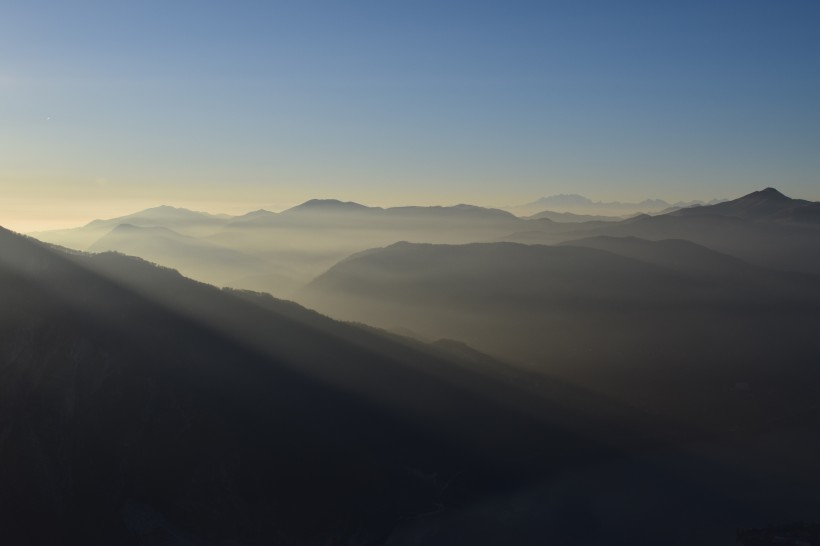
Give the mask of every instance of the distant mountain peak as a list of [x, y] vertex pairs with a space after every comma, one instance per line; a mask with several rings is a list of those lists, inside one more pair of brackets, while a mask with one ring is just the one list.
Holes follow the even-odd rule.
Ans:
[[785, 195], [776, 189], [768, 186], [767, 188], [747, 194], [732, 201], [725, 202], [725, 206], [746, 207], [753, 207], [757, 208], [764, 207], [776, 207], [791, 206], [802, 201], [793, 199]]
[[246, 218], [244, 219], [250, 218], [267, 216], [276, 215], [276, 213], [263, 208], [261, 208], [256, 210], [248, 212], [235, 218]]
[[143, 221], [204, 221], [211, 222], [224, 220], [220, 216], [204, 212], [166, 205], [160, 205], [158, 206], [149, 208], [117, 218], [105, 219], [97, 219], [86, 224], [86, 227], [102, 226], [110, 224], [116, 224], [131, 223], [138, 226]]
[[289, 211], [327, 210], [364, 210], [370, 208], [368, 207], [352, 201], [342, 201], [335, 199], [312, 199], [289, 209]]
[[615, 201], [609, 202], [595, 201], [579, 194], [559, 194], [546, 197], [542, 197], [533, 202], [511, 207], [504, 208], [520, 216], [533, 215], [543, 211], [564, 212], [586, 215], [623, 215], [629, 213], [658, 211], [670, 207], [669, 203], [661, 199], [646, 199], [634, 203]]
[[155, 207], [149, 208], [134, 214], [147, 214], [154, 213], [169, 214], [185, 216], [213, 216], [209, 213], [203, 212], [180, 207], [176, 207], [168, 205], [160, 205]]
[[772, 187], [768, 187], [762, 190], [754, 192], [743, 197], [742, 199], [754, 197], [759, 198], [764, 198], [768, 200], [789, 200], [791, 199], [776, 189]]
[[736, 199], [712, 205], [680, 209], [669, 213], [673, 216], [699, 216], [708, 215], [738, 218], [758, 222], [770, 222], [790, 224], [815, 226], [820, 225], [820, 203], [788, 197], [773, 187], [768, 187], [745, 195]]

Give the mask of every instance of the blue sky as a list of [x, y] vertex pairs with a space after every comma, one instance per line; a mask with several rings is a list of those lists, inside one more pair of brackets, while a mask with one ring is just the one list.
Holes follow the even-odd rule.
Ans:
[[374, 204], [470, 202], [487, 205], [516, 204], [554, 193], [579, 193], [602, 200], [659, 197], [671, 200], [735, 196], [771, 185], [795, 196], [820, 200], [820, 4], [816, 0], [644, 2], [482, 2], [412, 1], [166, 2], [3, 2], [0, 8], [0, 183], [6, 209], [0, 208], [0, 224], [20, 224], [22, 216], [43, 215], [66, 222], [162, 203], [225, 211], [285, 206], [313, 197], [336, 197]]

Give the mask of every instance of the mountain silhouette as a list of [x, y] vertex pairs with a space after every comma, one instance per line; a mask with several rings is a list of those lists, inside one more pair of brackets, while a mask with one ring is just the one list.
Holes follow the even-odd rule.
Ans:
[[470, 224], [504, 222], [508, 225], [517, 223], [518, 219], [513, 215], [505, 211], [462, 204], [451, 206], [406, 206], [385, 208], [365, 206], [354, 202], [344, 202], [333, 199], [313, 199], [277, 214], [235, 218], [230, 225], [237, 227], [287, 227], [300, 226], [305, 227], [330, 225], [342, 228], [358, 227], [387, 228], [392, 229], [413, 227], [420, 229], [425, 227], [425, 222], [434, 221], [457, 226], [466, 222]]
[[361, 212], [372, 208], [353, 202], [345, 202], [334, 199], [313, 199], [298, 205], [282, 212], [288, 214], [307, 212], [335, 213], [340, 212]]
[[134, 256], [178, 270], [189, 277], [220, 286], [227, 285], [237, 286], [234, 281], [247, 277], [271, 273], [267, 263], [263, 260], [200, 238], [185, 236], [165, 227], [139, 227], [128, 224], [120, 224], [89, 247], [88, 251], [95, 252], [115, 251]]
[[608, 202], [594, 201], [586, 197], [576, 194], [559, 194], [546, 197], [542, 197], [532, 202], [507, 208], [505, 209], [520, 216], [531, 216], [545, 210], [583, 215], [627, 215], [639, 212], [656, 212], [672, 206], [667, 202], [660, 199], [646, 199], [638, 203]]
[[163, 205], [147, 209], [124, 216], [105, 220], [100, 219], [92, 221], [84, 226], [76, 228], [46, 231], [31, 234], [40, 240], [79, 250], [86, 250], [95, 242], [118, 226], [125, 224], [137, 227], [160, 227], [170, 229], [184, 235], [193, 236], [208, 235], [228, 222], [231, 217], [226, 215], [216, 215]]
[[635, 237], [651, 240], [684, 239], [763, 267], [806, 273], [820, 274], [820, 244], [818, 216], [820, 212], [820, 203], [789, 198], [771, 187], [736, 199], [716, 204], [685, 208], [657, 216], [641, 215], [620, 222], [597, 225], [580, 224], [577, 229], [544, 224], [532, 224], [527, 231], [521, 231], [507, 236], [503, 239], [514, 242], [553, 244], [594, 236]]
[[[176, 268], [197, 279], [215, 284], [266, 291], [279, 296], [288, 297], [316, 276], [343, 258], [355, 252], [404, 240], [456, 243], [494, 240], [529, 223], [505, 211], [462, 204], [447, 207], [439, 206], [373, 207], [332, 199], [314, 199], [279, 213], [261, 209], [237, 216], [214, 215], [166, 206], [143, 210], [127, 216], [105, 220], [96, 220], [80, 228], [36, 233], [38, 239], [78, 250], [95, 251], [109, 250], [142, 257], [154, 262]], [[125, 232], [116, 228], [122, 224], [144, 229]]]
[[345, 257], [353, 253], [403, 240], [449, 243], [462, 243], [478, 241], [492, 241], [529, 223], [505, 211], [462, 204], [448, 207], [439, 206], [373, 207], [330, 199], [315, 199], [277, 214], [260, 212], [235, 218], [206, 239], [211, 242], [263, 259], [270, 264], [279, 277], [259, 276], [242, 279], [242, 286], [260, 289], [291, 297], [294, 292], [282, 291], [280, 287], [299, 288]]
[[[807, 385], [819, 378], [813, 356], [820, 347], [813, 332], [820, 326], [820, 286], [816, 276], [785, 273], [761, 268], [685, 241], [644, 241], [636, 239], [592, 238], [556, 247], [507, 243], [458, 245], [398, 244], [353, 255], [311, 282], [300, 300], [335, 317], [416, 331], [427, 337], [445, 337], [461, 340], [480, 350], [531, 369], [546, 371], [624, 402], [630, 401], [656, 414], [661, 414], [720, 433], [762, 426], [768, 419], [798, 415], [814, 404]], [[761, 390], [753, 402], [731, 385], [752, 382]]]
[[615, 237], [600, 236], [564, 242], [563, 246], [594, 248], [682, 272], [715, 276], [734, 275], [743, 275], [755, 270], [751, 265], [739, 259], [715, 251], [685, 240], [671, 240], [650, 241], [634, 237]]
[[[509, 369], [476, 352], [446, 344], [427, 345], [374, 330], [336, 322], [297, 305], [254, 293], [220, 290], [135, 258], [112, 253], [86, 254], [63, 250], [0, 229], [0, 299], [2, 307], [0, 410], [0, 525], [4, 540], [14, 544], [270, 543], [271, 538], [293, 544], [384, 543], [387, 536], [413, 532], [414, 518], [446, 508], [454, 513], [486, 497], [498, 503], [521, 485], [561, 479], [587, 465], [618, 460], [647, 443], [630, 437], [625, 428], [592, 418], [536, 392]], [[649, 485], [659, 478], [651, 465], [629, 474]], [[495, 532], [522, 533], [499, 519]], [[538, 505], [531, 505], [530, 521], [537, 522]]]
[[[689, 543], [709, 543], [716, 529], [733, 530], [743, 523], [813, 512], [815, 379], [816, 283], [814, 279], [742, 266], [722, 280], [661, 264], [668, 244], [648, 245], [641, 260], [593, 248], [506, 244], [430, 245], [403, 243], [363, 252], [338, 263], [307, 291], [321, 309], [376, 326], [401, 327], [438, 341], [429, 345], [371, 327], [338, 322], [293, 303], [251, 292], [216, 289], [140, 259], [109, 252], [91, 254], [69, 251], [0, 229], [0, 533], [15, 544], [269, 544], [455, 544], [633, 542], [662, 543], [669, 529], [686, 529]], [[329, 238], [328, 246], [367, 230], [305, 227], [244, 230], [226, 226], [198, 243], [237, 240], [261, 253], [276, 248], [282, 263], [290, 262], [284, 244], [315, 258], [318, 250], [303, 251], [292, 237]], [[113, 235], [168, 239], [174, 244], [192, 242], [167, 228], [123, 226]], [[486, 214], [469, 206], [428, 213]], [[442, 237], [476, 236], [462, 221], [459, 229]], [[501, 226], [531, 224], [494, 213]], [[390, 238], [407, 228], [369, 235]], [[420, 226], [414, 210], [407, 225]]]
[[259, 218], [276, 216], [277, 213], [263, 209], [260, 209], [253, 211], [231, 218], [230, 221], [242, 221], [258, 219]]
[[112, 228], [122, 224], [128, 224], [140, 227], [163, 227], [176, 230], [186, 234], [204, 229], [210, 231], [215, 227], [223, 225], [231, 217], [226, 215], [217, 215], [164, 205], [141, 211], [122, 217], [106, 220], [95, 220], [84, 226], [90, 228]]
[[805, 223], [820, 225], [820, 204], [800, 199], [793, 199], [786, 196], [774, 188], [767, 188], [731, 201], [708, 206], [687, 208], [676, 211], [670, 214], [678, 216], [688, 216], [704, 214], [729, 216], [758, 221], [768, 221], [788, 223]]

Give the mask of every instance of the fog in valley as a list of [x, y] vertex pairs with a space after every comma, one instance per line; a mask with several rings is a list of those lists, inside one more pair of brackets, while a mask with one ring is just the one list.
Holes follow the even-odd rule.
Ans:
[[[816, 467], [820, 332], [820, 204], [787, 197], [771, 187], [724, 202], [620, 219], [548, 218], [563, 211], [520, 217], [504, 211], [471, 206], [380, 208], [333, 200], [313, 200], [279, 213], [261, 210], [238, 216], [216, 215], [163, 206], [71, 229], [23, 235], [2, 231], [3, 387], [2, 512], [11, 516], [4, 532], [45, 542], [59, 539], [186, 543], [265, 543], [265, 537], [282, 536], [296, 544], [450, 544], [454, 532], [471, 544], [536, 543], [584, 544], [657, 543], [674, 527], [684, 543], [726, 544], [739, 528], [798, 518], [809, 520], [820, 505]], [[31, 518], [45, 518], [57, 525], [31, 531]]]
[[299, 2], [84, 2], [3, 0], [0, 4], [0, 546], [820, 546], [820, 1], [772, 1], [593, 2]]
[[177, 269], [185, 275], [213, 284], [264, 291], [278, 296], [292, 297], [311, 280], [350, 254], [402, 240], [453, 244], [495, 240], [529, 224], [508, 212], [466, 205], [446, 207], [397, 207], [385, 209], [329, 199], [316, 199], [279, 213], [261, 210], [235, 217], [224, 217], [161, 206], [120, 218], [92, 222], [80, 228], [34, 233], [40, 240], [84, 251], [112, 250], [136, 256]]

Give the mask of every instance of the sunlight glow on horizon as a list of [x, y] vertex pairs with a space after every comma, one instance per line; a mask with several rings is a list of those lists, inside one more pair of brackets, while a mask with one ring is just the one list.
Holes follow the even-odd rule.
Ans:
[[[313, 199], [337, 199], [341, 201], [353, 201], [367, 206], [387, 208], [401, 206], [449, 206], [464, 204], [503, 209], [532, 202], [541, 197], [563, 193], [555, 192], [503, 201], [482, 199], [474, 200], [453, 196], [449, 199], [434, 200], [414, 199], [388, 199], [377, 194], [352, 196], [347, 195], [315, 195], [287, 192], [266, 192], [268, 200], [261, 196], [258, 200], [221, 198], [202, 199], [169, 194], [168, 198], [144, 196], [138, 197], [83, 199], [60, 199], [50, 203], [37, 197], [5, 199], [0, 204], [0, 226], [21, 233], [28, 233], [81, 227], [94, 220], [117, 218], [160, 206], [168, 206], [217, 215], [239, 216], [260, 209], [279, 212]], [[671, 204], [686, 200], [653, 195], [620, 202], [636, 203], [646, 199], [663, 199]], [[716, 198], [726, 198], [733, 199], [763, 188], [755, 187], [736, 195], [717, 196], [711, 195], [699, 198], [704, 201]], [[579, 190], [580, 194], [595, 201], [609, 202], [616, 200], [585, 193]], [[797, 198], [805, 198], [799, 195], [788, 195]]]
[[0, 8], [0, 51], [17, 52], [0, 66], [0, 225], [23, 231], [75, 226], [100, 217], [112, 217], [163, 204], [231, 215], [261, 208], [281, 210], [313, 198], [333, 198], [376, 206], [469, 204], [492, 207], [514, 206], [553, 194], [578, 193], [594, 200], [632, 202], [655, 197], [671, 202], [736, 197], [771, 185], [790, 196], [820, 201], [820, 107], [820, 37], [815, 27], [820, 5], [808, 0], [779, 4], [761, 1], [717, 3], [699, 0], [662, 7], [644, 2], [573, 4], [472, 2], [360, 4], [319, 2], [319, 10], [298, 2], [259, 3], [242, 7], [207, 3], [196, 10], [154, 1], [126, 4], [93, 3], [83, 8], [49, 0], [35, 10], [26, 2], [10, 0]]

